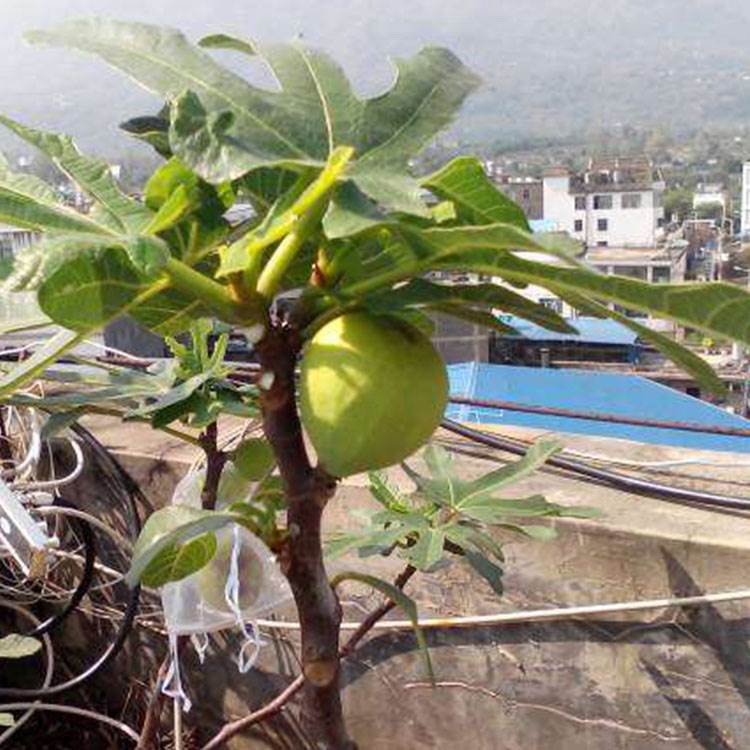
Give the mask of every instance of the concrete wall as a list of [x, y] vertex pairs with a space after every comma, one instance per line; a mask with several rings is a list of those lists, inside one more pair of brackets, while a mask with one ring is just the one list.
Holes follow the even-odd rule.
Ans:
[[460, 320], [454, 317], [436, 314], [431, 316], [435, 324], [435, 330], [432, 337], [432, 341], [446, 363], [450, 364], [470, 361], [489, 362], [489, 345], [491, 333], [488, 328]]
[[[345, 666], [342, 683], [347, 723], [361, 750], [610, 750], [743, 750], [750, 718], [750, 614], [745, 603], [632, 613], [593, 619], [427, 631], [437, 684], [431, 686], [411, 631], [376, 631]], [[630, 496], [556, 472], [535, 474], [513, 491], [521, 496], [541, 492], [558, 503], [594, 505], [604, 514], [596, 521], [559, 520], [557, 541], [547, 543], [521, 542], [500, 532], [498, 539], [506, 544], [505, 596], [500, 599], [459, 560], [435, 573], [420, 576], [408, 587], [423, 616], [482, 614], [544, 607], [658, 597], [745, 588], [750, 559], [750, 520]], [[232, 660], [240, 641], [229, 631], [212, 636], [206, 661], [202, 666], [189, 646], [183, 654], [185, 684], [196, 706], [185, 719], [197, 746], [220, 724], [266, 702], [294, 678], [298, 643], [294, 633], [271, 632], [256, 667], [241, 677]], [[89, 689], [97, 709], [108, 694], [111, 714], [131, 721], [147, 692], [143, 685], [163, 653], [163, 638], [141, 627], [126, 651]], [[101, 431], [156, 503], [163, 504], [192, 456], [178, 454], [166, 446], [152, 454], [138, 427]], [[229, 742], [229, 750], [310, 749], [290, 709]], [[339, 493], [326, 512], [326, 530], [353, 528], [358, 514], [375, 508], [359, 478], [353, 478]], [[611, 441], [567, 437], [564, 442], [577, 449], [650, 460], [678, 457], [677, 451]], [[398, 559], [350, 557], [331, 569], [360, 569], [390, 579], [403, 565]], [[58, 739], [73, 736], [74, 719], [51, 723], [47, 742], [26, 743], [27, 732], [20, 733], [14, 750], [77, 746]], [[379, 600], [362, 586], [344, 590], [346, 620], [356, 620]], [[96, 646], [94, 629], [80, 628], [66, 659], [89, 660]], [[74, 488], [84, 507], [105, 507], [100, 478], [89, 476], [85, 494]], [[457, 458], [469, 479], [498, 465], [477, 453]], [[747, 480], [750, 469], [729, 468], [727, 481]], [[697, 465], [695, 483], [717, 469]], [[120, 689], [133, 679], [138, 688], [133, 696]], [[398, 485], [406, 480], [398, 473], [392, 477]], [[717, 479], [717, 492], [728, 488]]]

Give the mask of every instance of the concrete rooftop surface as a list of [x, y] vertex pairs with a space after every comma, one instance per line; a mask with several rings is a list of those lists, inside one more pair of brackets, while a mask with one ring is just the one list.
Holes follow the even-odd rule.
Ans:
[[[472, 628], [430, 630], [427, 634], [436, 673], [436, 687], [428, 686], [423, 661], [410, 632], [375, 631], [345, 667], [343, 678], [345, 709], [351, 731], [364, 750], [468, 747], [479, 750], [575, 750], [667, 748], [739, 750], [746, 747], [750, 717], [750, 618], [746, 601], [549, 622]], [[750, 555], [750, 515], [718, 511], [629, 494], [555, 469], [544, 469], [508, 490], [508, 496], [519, 497], [539, 493], [560, 504], [593, 506], [601, 511], [600, 519], [557, 519], [558, 539], [544, 543], [506, 539], [505, 594], [501, 599], [461, 561], [414, 579], [407, 591], [418, 603], [421, 617], [490, 614], [542, 607], [617, 602], [745, 589]], [[667, 484], [750, 498], [750, 457], [739, 455], [652, 445], [586, 435], [560, 434], [565, 451], [580, 459]], [[215, 639], [204, 667], [188, 654], [187, 683], [205, 726], [239, 716], [273, 697], [295, 672], [289, 652], [296, 635], [272, 632], [256, 669], [241, 679], [227, 651], [230, 635]], [[124, 425], [99, 417], [87, 419], [89, 427], [141, 483], [156, 506], [168, 502], [175, 483], [198, 454], [140, 424]], [[346, 480], [326, 511], [326, 532], [357, 527], [359, 512], [374, 509], [363, 475]], [[435, 439], [456, 452], [457, 465], [466, 477], [478, 476], [513, 458], [440, 430]], [[293, 724], [283, 714], [228, 745], [232, 748], [304, 747]], [[398, 558], [350, 556], [331, 564], [330, 570], [353, 569], [391, 578], [404, 566]], [[343, 591], [345, 618], [357, 621], [379, 598], [360, 585]], [[550, 433], [543, 430], [494, 425], [485, 429], [527, 441]], [[404, 472], [393, 469], [391, 479], [406, 490], [412, 487]], [[228, 419], [222, 426], [223, 435], [234, 433], [239, 423]], [[279, 617], [294, 618], [287, 609]]]

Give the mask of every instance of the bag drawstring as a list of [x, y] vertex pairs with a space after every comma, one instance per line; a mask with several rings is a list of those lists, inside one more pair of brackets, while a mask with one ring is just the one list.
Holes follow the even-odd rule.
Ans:
[[169, 633], [169, 652], [170, 664], [164, 682], [162, 689], [162, 693], [170, 697], [175, 701], [179, 700], [182, 704], [182, 708], [185, 713], [190, 711], [192, 704], [183, 687], [180, 666], [177, 642], [178, 638], [177, 634]]
[[195, 633], [190, 636], [191, 642], [198, 656], [200, 664], [203, 665], [205, 661], [206, 655], [209, 645], [209, 641], [208, 634], [204, 632], [200, 633]]
[[247, 673], [252, 667], [256, 661], [260, 650], [261, 642], [256, 628], [250, 623], [246, 623], [240, 607], [240, 588], [239, 561], [241, 550], [240, 527], [237, 523], [233, 525], [233, 539], [229, 573], [225, 586], [225, 598], [228, 606], [235, 617], [237, 624], [244, 636], [244, 641], [235, 660], [241, 674]]

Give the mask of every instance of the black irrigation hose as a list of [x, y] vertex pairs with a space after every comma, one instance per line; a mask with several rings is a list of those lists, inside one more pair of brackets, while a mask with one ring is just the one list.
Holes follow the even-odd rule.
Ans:
[[121, 483], [124, 494], [129, 507], [132, 518], [131, 530], [134, 537], [137, 538], [142, 528], [142, 521], [138, 506], [138, 502], [145, 506], [151, 508], [149, 503], [136, 483], [109, 451], [97, 440], [91, 432], [76, 422], [71, 428], [74, 434], [84, 443], [87, 448], [93, 452], [98, 460], [109, 468], [113, 478]]
[[[553, 455], [546, 464], [584, 476], [598, 480], [608, 485], [629, 492], [659, 498], [728, 509], [750, 511], [750, 499], [721, 495], [669, 486], [640, 479], [616, 472], [598, 468], [584, 462]], [[441, 426], [448, 431], [457, 434], [486, 446], [518, 455], [524, 455], [529, 447], [522, 442], [511, 438], [492, 435], [470, 428], [448, 419], [444, 419]]]
[[[127, 606], [115, 638], [96, 661], [83, 672], [64, 682], [44, 688], [28, 689], [0, 688], [0, 698], [25, 699], [38, 699], [60, 694], [79, 686], [106, 667], [121, 650], [132, 629], [139, 606], [140, 585], [130, 590]], [[89, 431], [75, 424], [72, 429], [102, 463], [109, 468], [114, 482], [119, 482], [129, 505], [132, 518], [132, 528], [136, 537], [140, 533], [141, 523], [137, 500], [144, 500], [142, 493], [130, 476]], [[81, 519], [71, 517], [70, 521], [78, 526], [86, 550], [83, 576], [80, 583], [64, 610], [32, 631], [29, 635], [38, 635], [47, 632], [58, 625], [76, 609], [89, 587], [93, 578], [96, 550], [95, 537], [90, 525]], [[57, 504], [74, 508], [73, 504], [58, 497]]]
[[27, 699], [38, 699], [60, 694], [79, 686], [110, 663], [113, 658], [119, 653], [132, 628], [139, 605], [140, 587], [138, 586], [131, 590], [127, 607], [115, 639], [98, 659], [83, 672], [65, 682], [52, 685], [48, 688], [28, 689], [0, 688], [0, 698]]
[[[35, 637], [48, 633], [60, 625], [78, 606], [88, 591], [94, 575], [96, 556], [96, 541], [90, 524], [84, 520], [73, 517], [68, 520], [72, 525], [76, 526], [84, 545], [85, 555], [83, 572], [80, 580], [73, 594], [62, 611], [41, 623], [26, 635]], [[58, 497], [55, 504], [64, 507], [75, 509], [74, 505]]]

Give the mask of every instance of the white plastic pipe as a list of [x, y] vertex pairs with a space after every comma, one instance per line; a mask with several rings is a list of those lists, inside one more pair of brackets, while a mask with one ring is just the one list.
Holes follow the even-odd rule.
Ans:
[[[425, 618], [418, 621], [419, 628], [448, 628], [486, 626], [571, 619], [583, 619], [593, 616], [705, 604], [723, 603], [750, 599], [750, 588], [736, 591], [681, 597], [611, 603], [516, 611], [486, 615], [440, 618]], [[410, 620], [380, 620], [372, 629], [389, 630], [410, 630], [414, 627]], [[294, 621], [258, 620], [258, 626], [273, 630], [299, 630], [300, 624]], [[347, 621], [342, 623], [341, 630], [356, 630], [361, 624], [357, 622]]]

